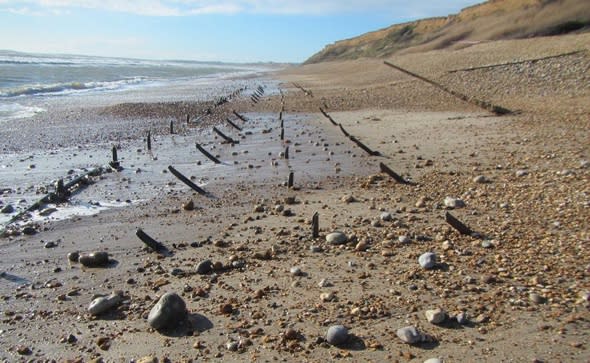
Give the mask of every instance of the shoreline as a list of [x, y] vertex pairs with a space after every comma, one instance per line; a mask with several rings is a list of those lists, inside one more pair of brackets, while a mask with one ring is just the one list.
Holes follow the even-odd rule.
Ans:
[[[518, 115], [495, 117], [377, 65], [377, 61], [369, 60], [296, 68], [277, 75], [282, 97], [276, 91], [253, 104], [247, 96], [220, 107], [219, 119], [198, 132], [189, 128], [171, 136], [164, 131], [169, 120], [164, 118], [152, 152], [158, 160], [136, 149], [143, 148], [142, 127], [121, 151], [124, 167], [146, 169], [145, 175], [110, 174], [86, 189], [131, 193], [136, 182], [155, 197], [149, 202], [51, 224], [39, 234], [0, 240], [3, 255], [0, 294], [6, 303], [0, 333], [5, 349], [0, 354], [3, 360], [55, 359], [120, 361], [145, 357], [181, 360], [416, 361], [437, 357], [453, 362], [469, 358], [486, 361], [584, 361], [588, 358], [590, 272], [587, 259], [590, 181], [587, 119], [590, 91], [583, 79], [564, 74], [569, 86], [545, 88], [546, 82], [523, 87], [531, 75], [508, 69], [490, 74], [480, 71], [461, 78], [463, 87], [488, 89], [495, 103], [522, 110]], [[181, 294], [193, 319], [164, 334], [150, 328], [145, 318], [160, 295], [173, 291]], [[210, 129], [233, 110], [248, 117], [252, 126], [235, 147], [220, 144]], [[108, 268], [88, 268], [67, 261], [66, 254], [75, 251], [107, 250], [114, 262]], [[97, 318], [85, 312], [93, 296], [121, 289], [125, 300], [119, 307]], [[162, 170], [173, 164], [215, 197], [202, 197]], [[433, 339], [409, 346], [396, 337], [396, 330], [411, 324]], [[344, 346], [330, 346], [324, 339], [329, 325], [344, 324], [352, 334]], [[145, 249], [134, 233], [138, 227], [165, 245], [172, 254], [166, 257]], [[359, 140], [383, 156], [369, 156], [319, 112], [319, 106]], [[480, 239], [461, 234], [444, 221], [448, 211], [484, 238]], [[451, 66], [453, 57], [465, 63], [476, 60], [478, 47], [439, 55]], [[448, 313], [446, 322], [438, 325], [427, 322], [424, 311], [440, 307]], [[413, 66], [418, 73], [441, 73], [427, 65], [437, 64], [436, 51]], [[562, 73], [553, 60], [531, 66], [530, 71], [553, 69], [547, 79], [560, 79]], [[432, 250], [438, 257], [437, 269], [421, 269], [418, 256]], [[382, 162], [415, 184], [400, 184], [378, 171]], [[193, 147], [196, 140], [227, 164], [216, 166]], [[324, 236], [336, 230], [346, 234], [350, 241], [339, 246], [327, 243]], [[590, 63], [587, 52], [580, 58], [559, 61], [581, 70]], [[196, 266], [207, 259], [219, 265], [206, 275], [195, 274]], [[320, 215], [320, 238], [312, 239], [310, 220], [315, 211]], [[505, 51], [529, 49], [525, 40], [497, 46]], [[445, 197], [461, 198], [466, 207], [446, 207]], [[284, 186], [290, 169], [295, 172], [295, 189]], [[467, 314], [469, 323], [461, 326], [454, 317], [461, 311]], [[279, 139], [280, 115], [284, 120], [286, 142]], [[194, 211], [182, 209], [189, 198], [196, 202]], [[239, 134], [225, 123], [223, 131], [237, 138]], [[30, 355], [18, 354], [19, 346], [30, 349]], [[399, 63], [416, 60], [416, 55], [407, 55]], [[280, 158], [289, 145], [291, 159]], [[313, 92], [305, 95], [293, 82]], [[56, 242], [56, 248], [44, 248], [46, 242]], [[195, 168], [197, 159], [208, 169]], [[496, 52], [493, 57], [504, 58], [507, 53]], [[232, 179], [225, 170], [237, 172]]]

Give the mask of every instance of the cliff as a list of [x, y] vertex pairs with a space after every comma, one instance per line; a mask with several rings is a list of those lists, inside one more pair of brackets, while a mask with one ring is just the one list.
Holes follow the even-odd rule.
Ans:
[[582, 32], [590, 30], [590, 1], [584, 0], [490, 0], [481, 4], [466, 8], [457, 14], [441, 17], [424, 19], [406, 23], [393, 25], [387, 28], [364, 34], [354, 38], [339, 41], [329, 45], [308, 59], [305, 63], [316, 63], [335, 60], [357, 59], [362, 57], [377, 58], [387, 57], [399, 53], [417, 52], [447, 48], [456, 49], [485, 41], [565, 34], [573, 32]]

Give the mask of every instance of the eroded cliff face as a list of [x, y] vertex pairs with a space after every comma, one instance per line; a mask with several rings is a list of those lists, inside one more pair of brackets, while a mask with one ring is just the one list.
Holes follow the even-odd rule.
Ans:
[[399, 53], [416, 52], [447, 48], [460, 48], [484, 41], [564, 34], [564, 33], [588, 31], [590, 27], [590, 2], [583, 0], [492, 0], [463, 9], [460, 13], [447, 16], [420, 20], [396, 25], [328, 45], [310, 58], [305, 63], [317, 63], [327, 61], [353, 59], [365, 57], [385, 57]]

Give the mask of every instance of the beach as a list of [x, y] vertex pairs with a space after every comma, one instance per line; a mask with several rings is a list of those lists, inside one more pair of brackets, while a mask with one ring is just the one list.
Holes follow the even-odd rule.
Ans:
[[[452, 51], [440, 50], [392, 57], [386, 60], [459, 92], [513, 111], [499, 116], [372, 59], [314, 64], [194, 86], [184, 82], [180, 93], [200, 96], [163, 98], [162, 93], [86, 101], [84, 96], [59, 101], [33, 117], [3, 123], [0, 137], [3, 141], [0, 208], [14, 204], [15, 211], [2, 216], [4, 222], [48, 193], [47, 184], [62, 177], [66, 182], [97, 166], [105, 169], [46, 217], [35, 212], [5, 230], [0, 242], [1, 265], [0, 361], [114, 362], [271, 361], [423, 362], [436, 356], [447, 362], [485, 361], [584, 362], [589, 360], [590, 297], [589, 222], [590, 212], [590, 36], [580, 35], [488, 42]], [[161, 296], [174, 291], [184, 300], [189, 315], [170, 328], [159, 332], [148, 325], [148, 314]], [[111, 261], [104, 267], [88, 267], [67, 258], [71, 252], [107, 251]], [[121, 303], [99, 315], [90, 314], [87, 307], [96, 298], [116, 291]], [[349, 332], [343, 344], [329, 344], [326, 331], [333, 325], [344, 325]], [[166, 253], [149, 248], [136, 235], [139, 228], [164, 246]], [[406, 345], [397, 329], [410, 326], [421, 332], [416, 341]], [[206, 192], [202, 195], [171, 174], [170, 165]], [[442, 322], [429, 323], [426, 312], [439, 308], [445, 312]], [[433, 266], [423, 267], [418, 258], [429, 251], [437, 256]], [[115, 145], [122, 170], [108, 170]], [[218, 165], [196, 149], [196, 142], [221, 161]], [[470, 229], [468, 234], [447, 221], [449, 214]], [[335, 242], [325, 238], [333, 232], [343, 232], [347, 241]], [[312, 218], [317, 212], [320, 236], [313, 237]], [[402, 182], [381, 171], [383, 164], [400, 176]], [[226, 143], [213, 127], [235, 140]], [[209, 259], [211, 267], [204, 273], [198, 268]]]

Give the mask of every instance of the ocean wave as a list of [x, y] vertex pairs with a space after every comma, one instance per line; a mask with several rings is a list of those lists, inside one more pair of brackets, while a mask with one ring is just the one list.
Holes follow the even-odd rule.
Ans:
[[5, 120], [13, 119], [24, 118], [30, 117], [42, 112], [47, 111], [43, 108], [34, 106], [26, 106], [16, 103], [9, 103], [7, 104], [0, 104], [0, 121]]
[[138, 84], [147, 81], [147, 77], [133, 77], [135, 78], [114, 81], [96, 82], [73, 82], [53, 84], [41, 84], [24, 86], [15, 88], [0, 90], [0, 97], [11, 98], [11, 97], [28, 96], [55, 94], [68, 94], [76, 92], [92, 90], [115, 90], [130, 85]]

